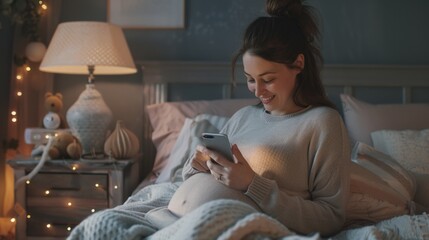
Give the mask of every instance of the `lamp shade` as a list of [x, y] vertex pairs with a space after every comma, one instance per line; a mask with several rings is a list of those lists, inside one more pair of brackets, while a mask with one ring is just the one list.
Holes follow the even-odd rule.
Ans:
[[88, 74], [88, 66], [95, 66], [94, 75], [132, 74], [137, 72], [132, 57], [121, 28], [115, 25], [104, 22], [89, 22], [84, 21], [80, 22], [65, 22], [59, 24], [48, 47], [48, 49], [40, 66], [40, 70], [45, 72], [71, 74]]

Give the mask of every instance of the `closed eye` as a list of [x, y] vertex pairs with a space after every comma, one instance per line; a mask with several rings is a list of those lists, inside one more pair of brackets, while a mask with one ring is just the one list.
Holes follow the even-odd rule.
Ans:
[[255, 83], [255, 80], [253, 79], [247, 79], [247, 82], [250, 83]]

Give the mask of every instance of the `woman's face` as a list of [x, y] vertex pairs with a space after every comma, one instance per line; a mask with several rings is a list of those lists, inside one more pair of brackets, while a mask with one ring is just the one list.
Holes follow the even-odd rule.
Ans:
[[296, 83], [296, 77], [300, 72], [303, 67], [304, 59], [302, 54], [299, 55], [294, 65], [299, 68], [289, 68], [284, 64], [268, 61], [260, 57], [250, 54], [246, 52], [243, 56], [243, 60], [244, 70], [247, 80], [248, 89], [255, 94], [256, 97], [260, 99], [264, 106], [265, 110], [269, 111], [273, 115], [282, 115], [298, 111], [300, 108], [294, 103], [292, 94]]

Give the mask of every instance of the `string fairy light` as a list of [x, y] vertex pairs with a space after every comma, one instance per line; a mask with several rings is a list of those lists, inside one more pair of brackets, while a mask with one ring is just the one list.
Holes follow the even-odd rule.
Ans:
[[[25, 82], [27, 75], [32, 73], [32, 67], [26, 64], [15, 67], [15, 80], [13, 86], [14, 90], [11, 91], [15, 97], [12, 101], [11, 108], [13, 109], [10, 113], [10, 122], [16, 124], [21, 116], [20, 109], [20, 103], [19, 103], [21, 99], [24, 94], [22, 86]], [[24, 214], [25, 218], [30, 221], [32, 216], [24, 210], [20, 204], [16, 204], [14, 210], [14, 216], [10, 217], [10, 222], [15, 223], [21, 219], [22, 214]], [[38, 14], [41, 15], [48, 9], [48, 5], [42, 0], [39, 0], [38, 3], [39, 3]], [[16, 130], [18, 137], [19, 135], [19, 125], [12, 125]], [[54, 226], [50, 223], [46, 223], [46, 228], [49, 229]], [[51, 191], [46, 190], [44, 195], [49, 195]], [[72, 227], [67, 225], [67, 231], [71, 231]], [[29, 186], [30, 182], [28, 179], [25, 183]], [[78, 167], [73, 166], [75, 171]], [[68, 203], [71, 204], [71, 202]]]
[[[75, 225], [65, 224], [56, 224], [51, 222], [45, 221], [42, 226], [48, 231], [60, 231], [61, 228], [63, 232], [64, 231], [71, 232]], [[80, 206], [79, 202], [75, 202], [68, 200], [63, 203], [70, 209], [82, 211], [82, 210], [86, 211], [90, 214], [94, 213], [99, 210], [93, 207], [89, 209], [87, 205], [83, 206]], [[71, 171], [78, 171], [81, 169], [85, 169], [85, 163], [80, 161], [73, 161], [63, 160], [60, 164]], [[106, 191], [108, 190], [105, 187], [106, 183], [104, 182], [96, 182], [92, 187]], [[42, 190], [42, 192], [47, 199], [50, 195], [54, 195], [54, 188]], [[110, 189], [119, 189], [120, 184], [114, 180], [111, 184], [112, 184]], [[29, 213], [24, 213], [27, 221], [34, 221]], [[15, 216], [12, 221], [18, 221], [22, 219]], [[112, 163], [113, 166], [116, 170], [118, 167], [117, 163]], [[21, 216], [22, 212], [20, 213], [17, 212], [16, 216]], [[30, 181], [27, 181], [27, 184], [30, 184]], [[117, 177], [115, 173], [112, 175]]]
[[[20, 85], [25, 81], [26, 75], [32, 71], [31, 66], [27, 62], [27, 58], [24, 58], [23, 64], [17, 63], [15, 79], [16, 79], [14, 86], [15, 89], [18, 89], [15, 94], [19, 97], [23, 96], [23, 92], [20, 90]], [[20, 106], [19, 99], [14, 99], [16, 100], [12, 102], [11, 106], [16, 105], [14, 108], [16, 109], [14, 115], [10, 117], [10, 122], [17, 125], [11, 125], [12, 129], [16, 129], [16, 137], [10, 136], [14, 139], [19, 139], [20, 131], [22, 127], [16, 124], [19, 121], [17, 116], [21, 116], [18, 111]], [[30, 24], [38, 24], [40, 20], [34, 20], [40, 18], [41, 16], [45, 14], [47, 9], [48, 9], [48, 5], [42, 0], [38, 1], [39, 6], [36, 10], [31, 12], [39, 17], [39, 18], [33, 18], [30, 20]], [[30, 33], [25, 34], [36, 34], [35, 36], [23, 36], [31, 39], [35, 37], [38, 33]], [[23, 20], [28, 22], [28, 19], [22, 19]], [[19, 16], [17, 19], [20, 19]], [[14, 14], [20, 14], [19, 13]]]

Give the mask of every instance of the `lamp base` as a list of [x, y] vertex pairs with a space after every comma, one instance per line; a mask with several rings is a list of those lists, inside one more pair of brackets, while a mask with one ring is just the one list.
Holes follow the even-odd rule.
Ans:
[[104, 152], [104, 143], [107, 137], [108, 128], [112, 120], [112, 113], [111, 111], [104, 101], [100, 93], [95, 88], [94, 84], [87, 84], [85, 90], [80, 95], [76, 102], [71, 106], [67, 112], [66, 117], [67, 122], [72, 132], [81, 142], [83, 150], [83, 154], [96, 152], [100, 153]]

